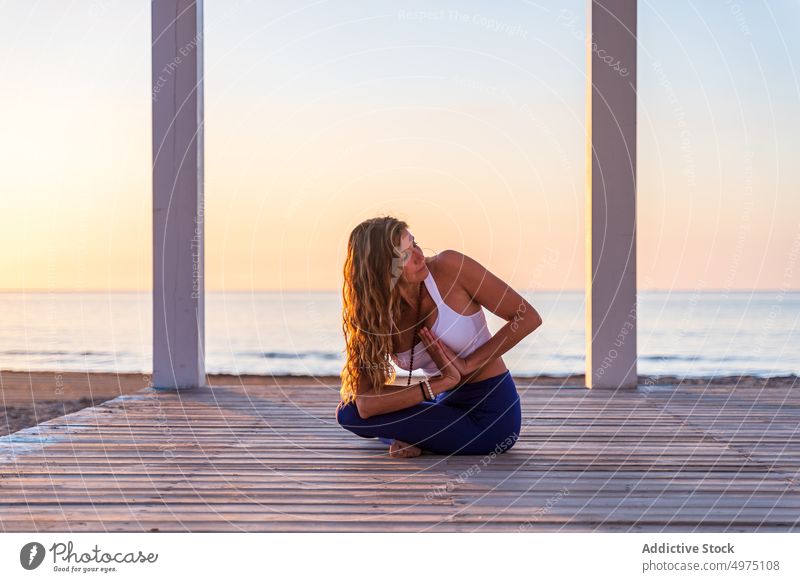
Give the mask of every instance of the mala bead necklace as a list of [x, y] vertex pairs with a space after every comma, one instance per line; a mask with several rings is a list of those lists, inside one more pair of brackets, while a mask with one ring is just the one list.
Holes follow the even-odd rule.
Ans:
[[421, 281], [419, 284], [418, 298], [415, 321], [414, 333], [413, 333], [411, 353], [407, 386], [410, 386], [411, 377], [413, 368], [414, 356], [414, 349], [417, 342], [416, 342], [418, 330], [422, 297], [422, 290], [423, 284]]

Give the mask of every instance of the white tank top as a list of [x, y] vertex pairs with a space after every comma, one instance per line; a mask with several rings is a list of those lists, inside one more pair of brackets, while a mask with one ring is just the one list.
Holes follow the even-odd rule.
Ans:
[[[470, 315], [463, 315], [450, 308], [443, 300], [433, 277], [430, 271], [424, 282], [437, 307], [437, 318], [431, 329], [458, 357], [465, 357], [469, 355], [492, 337], [487, 325], [485, 315], [482, 307], [477, 313]], [[426, 375], [435, 375], [439, 373], [439, 369], [433, 361], [425, 348], [424, 342], [420, 341], [414, 346], [414, 369], [422, 368]], [[404, 370], [409, 371], [411, 349], [392, 355], [393, 360], [397, 366]]]

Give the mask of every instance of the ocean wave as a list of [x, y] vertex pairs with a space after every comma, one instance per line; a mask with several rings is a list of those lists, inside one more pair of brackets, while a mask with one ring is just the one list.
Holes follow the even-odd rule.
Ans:
[[31, 350], [13, 349], [11, 350], [0, 350], [0, 355], [29, 356], [67, 356], [78, 357], [95, 356], [116, 357], [128, 355], [125, 352], [97, 351], [90, 350], [86, 351], [52, 350]]
[[281, 352], [277, 351], [259, 352], [237, 352], [233, 355], [244, 357], [254, 357], [271, 360], [276, 359], [313, 359], [334, 360], [344, 358], [343, 353], [339, 352], [313, 350], [301, 352]]
[[730, 355], [732, 356], [712, 356], [692, 354], [687, 355], [665, 354], [657, 354], [655, 355], [640, 355], [638, 359], [644, 361], [666, 361], [689, 362], [707, 363], [722, 362], [726, 362], [748, 360], [742, 356]]

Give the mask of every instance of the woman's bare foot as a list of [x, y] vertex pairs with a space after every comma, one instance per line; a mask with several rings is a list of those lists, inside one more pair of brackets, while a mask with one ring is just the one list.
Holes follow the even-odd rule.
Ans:
[[391, 457], [402, 458], [409, 458], [419, 456], [422, 452], [420, 448], [395, 439], [390, 447], [389, 454]]

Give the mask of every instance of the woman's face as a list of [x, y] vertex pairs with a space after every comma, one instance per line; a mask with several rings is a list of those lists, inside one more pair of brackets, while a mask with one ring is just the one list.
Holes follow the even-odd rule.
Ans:
[[408, 229], [404, 229], [400, 244], [403, 269], [403, 278], [408, 282], [412, 283], [424, 280], [428, 273], [424, 254], [422, 250], [417, 244], [412, 233]]

